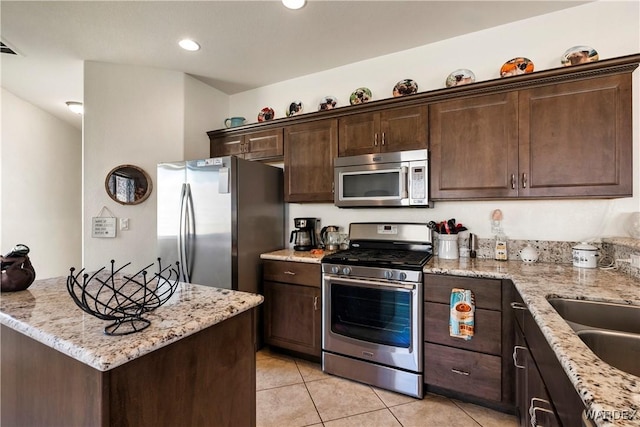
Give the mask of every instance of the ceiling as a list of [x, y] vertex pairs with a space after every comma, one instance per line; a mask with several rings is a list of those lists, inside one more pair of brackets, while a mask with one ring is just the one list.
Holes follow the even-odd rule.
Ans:
[[[65, 108], [65, 101], [81, 101], [83, 97], [83, 61], [87, 60], [161, 68], [185, 72], [228, 94], [232, 94], [292, 78], [399, 51], [582, 4], [587, 1], [455, 1], [347, 1], [309, 0], [305, 7], [296, 11], [286, 9], [277, 1], [13, 1], [1, 0], [0, 5], [1, 40], [19, 55], [1, 54], [1, 86], [23, 99], [80, 128], [82, 119]], [[184, 37], [196, 39], [203, 48], [197, 52], [187, 52], [178, 47], [177, 42]]]

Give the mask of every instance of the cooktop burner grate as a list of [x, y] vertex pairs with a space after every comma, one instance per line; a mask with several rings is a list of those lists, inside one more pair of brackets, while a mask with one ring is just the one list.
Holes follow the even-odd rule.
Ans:
[[418, 269], [423, 267], [431, 257], [431, 252], [404, 250], [388, 250], [351, 248], [325, 256], [322, 261], [324, 263], [354, 265], [381, 267], [414, 268]]

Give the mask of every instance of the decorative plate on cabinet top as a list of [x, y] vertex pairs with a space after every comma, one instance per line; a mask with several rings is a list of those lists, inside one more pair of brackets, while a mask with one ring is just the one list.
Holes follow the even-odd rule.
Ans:
[[337, 107], [337, 100], [335, 97], [331, 96], [325, 96], [320, 102], [318, 109], [320, 111], [331, 110]]
[[475, 82], [476, 78], [474, 73], [470, 70], [466, 69], [458, 69], [449, 74], [449, 75], [446, 79], [446, 87], [450, 87], [459, 86]]
[[286, 112], [286, 116], [288, 117], [297, 115], [302, 113], [303, 111], [303, 104], [301, 101], [297, 100], [290, 103]]
[[259, 112], [258, 117], [258, 122], [262, 122], [267, 121], [274, 119], [275, 115], [275, 113], [273, 109], [269, 107], [265, 107]]
[[503, 64], [500, 70], [500, 77], [506, 77], [525, 74], [530, 73], [534, 71], [534, 66], [533, 62], [529, 59], [524, 57], [517, 57], [510, 60]]
[[418, 83], [411, 79], [405, 79], [400, 81], [394, 86], [393, 91], [393, 96], [396, 97], [415, 94], [418, 90]]
[[575, 65], [597, 61], [599, 60], [599, 55], [597, 51], [591, 47], [587, 46], [574, 46], [565, 51], [562, 56], [561, 61], [562, 65], [567, 66]]
[[350, 96], [350, 105], [356, 105], [366, 103], [370, 101], [372, 97], [372, 93], [371, 90], [365, 87], [360, 87], [353, 92]]

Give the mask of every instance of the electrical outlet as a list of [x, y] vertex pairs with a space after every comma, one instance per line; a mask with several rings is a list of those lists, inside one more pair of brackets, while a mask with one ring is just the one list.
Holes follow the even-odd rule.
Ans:
[[129, 229], [129, 218], [120, 218], [120, 230], [123, 231], [128, 231]]
[[640, 254], [636, 254], [632, 253], [633, 254], [630, 254], [631, 263], [630, 263], [632, 267], [639, 268], [640, 268]]

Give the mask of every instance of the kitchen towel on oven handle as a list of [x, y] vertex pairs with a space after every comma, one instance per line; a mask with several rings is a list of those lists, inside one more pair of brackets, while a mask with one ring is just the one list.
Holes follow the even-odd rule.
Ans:
[[473, 292], [469, 290], [457, 288], [453, 288], [451, 292], [450, 303], [449, 330], [450, 336], [466, 340], [470, 340], [474, 334], [475, 298]]

